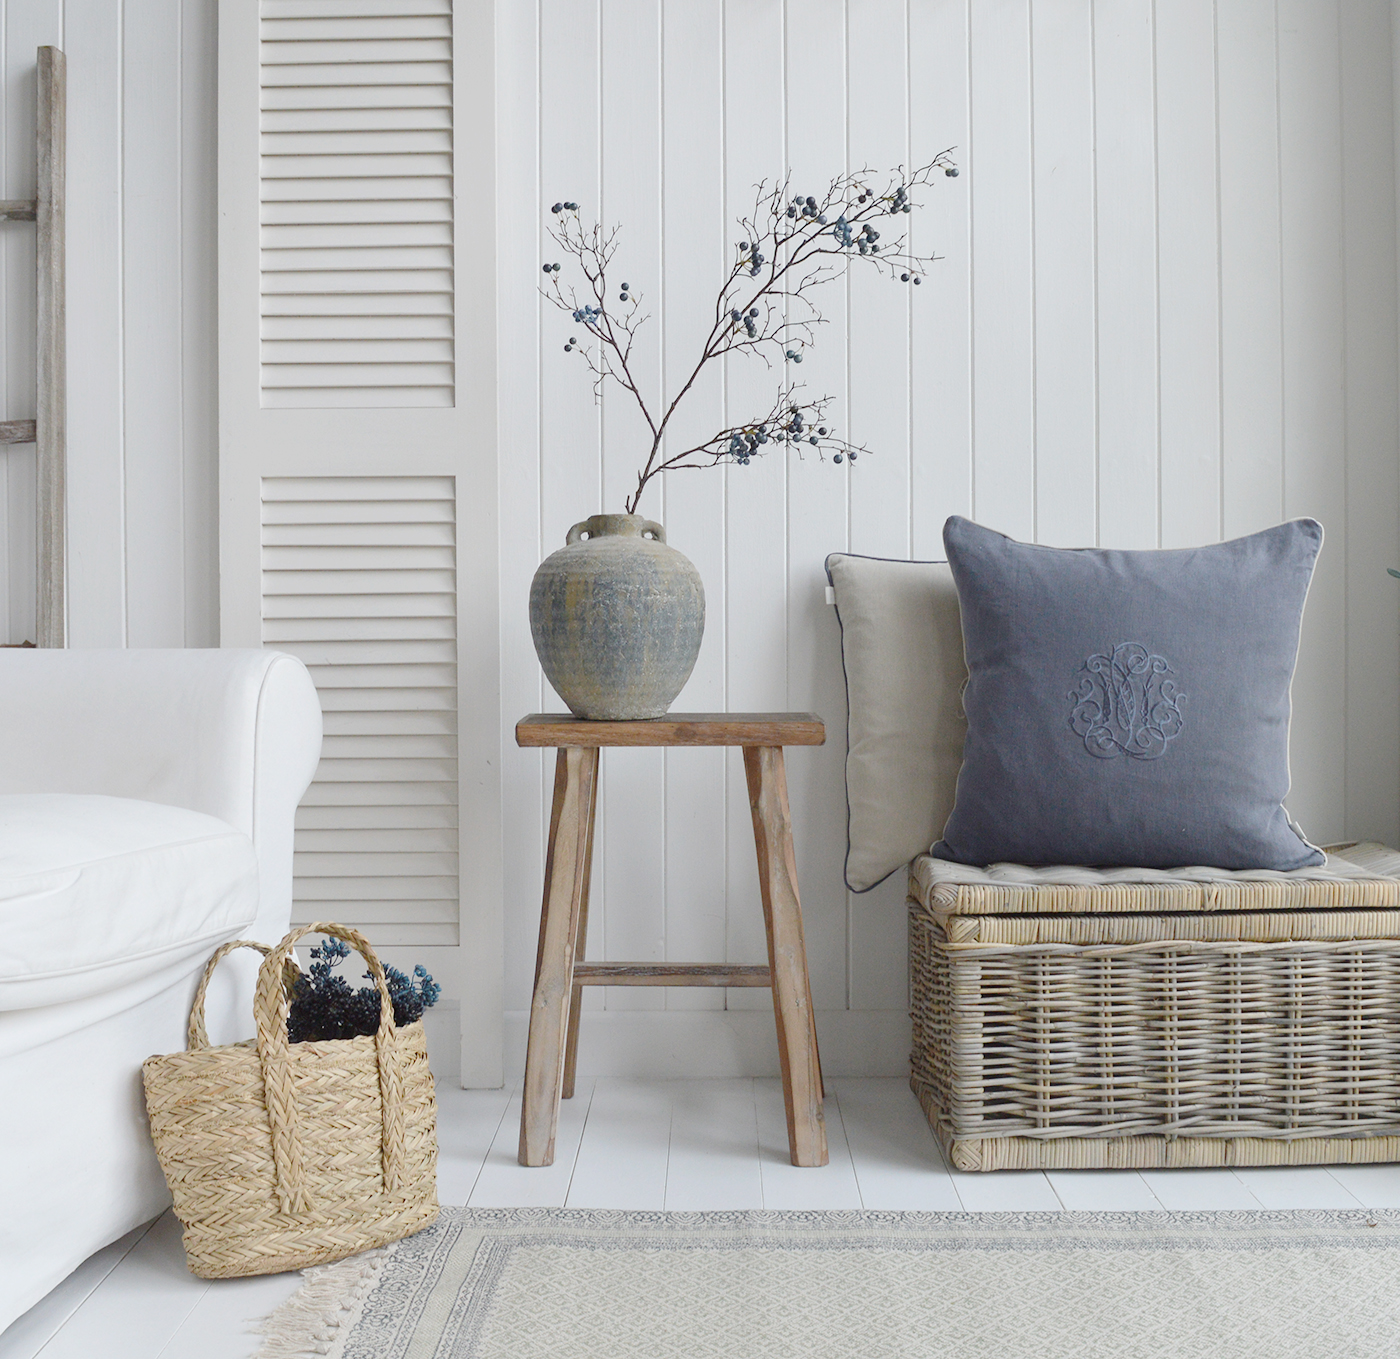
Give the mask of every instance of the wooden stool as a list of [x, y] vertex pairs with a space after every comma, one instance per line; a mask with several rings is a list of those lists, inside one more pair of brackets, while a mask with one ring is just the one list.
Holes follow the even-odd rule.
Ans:
[[[679, 714], [643, 721], [585, 721], [569, 715], [535, 714], [520, 720], [515, 733], [520, 747], [557, 747], [556, 772], [546, 866], [538, 953], [526, 1059], [519, 1154], [521, 1165], [542, 1166], [553, 1162], [560, 1098], [573, 1095], [582, 986], [588, 985], [771, 986], [783, 1082], [791, 1160], [797, 1166], [822, 1166], [829, 1162], [822, 1105], [823, 1092], [802, 925], [785, 774], [784, 745], [823, 745], [825, 725], [811, 713]], [[599, 752], [604, 747], [742, 746], [752, 811], [769, 965], [584, 962]]]

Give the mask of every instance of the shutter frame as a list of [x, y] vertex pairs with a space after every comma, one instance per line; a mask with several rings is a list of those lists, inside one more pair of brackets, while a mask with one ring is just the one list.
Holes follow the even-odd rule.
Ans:
[[[454, 579], [471, 579], [472, 591], [454, 593], [452, 610], [435, 616], [453, 624], [457, 691], [472, 696], [456, 718], [459, 855], [472, 871], [459, 879], [459, 948], [443, 945], [424, 954], [449, 997], [461, 996], [463, 1028], [472, 1036], [463, 1053], [463, 1084], [499, 1086], [502, 1070], [499, 624], [495, 462], [494, 13], [488, 0], [458, 0], [453, 6], [452, 122], [473, 129], [469, 141], [452, 147], [452, 170], [470, 186], [474, 221], [469, 255], [462, 256], [451, 179], [441, 176], [448, 194], [432, 210], [403, 208], [394, 198], [378, 200], [372, 221], [422, 217], [450, 228], [452, 260], [449, 285], [414, 340], [440, 338], [443, 319], [453, 328], [457, 287], [470, 299], [471, 329], [451, 336], [455, 404], [431, 407], [388, 404], [393, 387], [381, 385], [375, 407], [286, 408], [263, 404], [263, 316], [275, 343], [306, 324], [289, 291], [262, 291], [262, 205], [276, 233], [299, 222], [294, 181], [262, 174], [263, 111], [274, 133], [294, 124], [312, 132], [305, 116], [340, 69], [322, 66], [308, 86], [305, 65], [278, 62], [263, 85], [260, 28], [263, 19], [358, 17], [393, 24], [426, 7], [416, 0], [265, 0], [219, 8], [219, 63], [220, 617], [222, 645], [260, 646], [278, 646], [291, 641], [286, 595], [263, 597], [263, 483], [288, 478], [450, 477], [458, 498], [452, 522], [471, 522], [471, 533], [456, 536]], [[381, 328], [399, 293], [360, 294], [350, 299], [326, 291], [320, 295], [329, 315], [357, 315], [371, 344], [385, 338]], [[309, 803], [298, 815], [313, 855], [333, 852], [319, 832], [345, 827], [346, 805], [320, 806]], [[379, 781], [381, 830], [426, 831], [392, 824], [422, 791], [422, 781]], [[404, 917], [395, 928], [404, 945], [431, 948], [447, 921]], [[314, 627], [338, 627], [336, 609], [363, 621], [363, 596], [339, 591]], [[337, 731], [343, 687], [322, 689], [330, 752], [348, 733]], [[268, 549], [298, 547], [281, 532], [272, 514]], [[367, 95], [355, 117], [367, 123], [385, 102]], [[317, 333], [294, 337], [314, 341], [338, 338], [334, 320]], [[400, 875], [391, 901], [406, 901], [410, 875]], [[356, 702], [370, 702], [380, 690], [371, 684], [355, 692]], [[352, 213], [338, 208], [324, 214], [343, 226]], [[398, 175], [380, 179], [389, 192], [404, 188]], [[439, 853], [401, 842], [400, 854]], [[332, 885], [335, 875], [311, 874]]]

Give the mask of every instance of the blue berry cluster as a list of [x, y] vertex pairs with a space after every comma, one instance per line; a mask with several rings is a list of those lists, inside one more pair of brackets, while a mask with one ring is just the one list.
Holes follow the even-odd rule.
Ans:
[[[600, 309], [595, 308], [590, 305], [584, 305], [570, 313], [576, 324], [581, 324], [587, 327], [596, 329], [603, 315]], [[574, 352], [578, 344], [577, 336], [571, 336], [564, 347], [566, 353]]]
[[793, 198], [786, 211], [786, 216], [790, 219], [795, 219], [800, 216], [809, 219], [814, 220], [821, 225], [827, 224], [827, 217], [820, 212], [819, 205], [814, 197], [797, 195]]
[[[763, 445], [773, 442], [797, 448], [802, 445], [819, 448], [832, 432], [825, 426], [813, 427], [808, 421], [819, 413], [819, 407], [806, 408], [793, 403], [778, 421], [767, 421], [726, 432], [717, 442], [715, 453], [717, 459], [731, 461], [740, 466], [747, 466], [753, 457], [758, 456]], [[833, 452], [832, 462], [855, 461], [856, 453], [837, 440], [835, 447], [846, 450]]]
[[547, 263], [542, 266], [542, 270], [546, 275], [559, 272], [561, 267], [559, 263]]
[[734, 461], [742, 466], [747, 466], [760, 445], [768, 443], [770, 438], [766, 422], [752, 428], [733, 432], [730, 437], [727, 452]]
[[753, 339], [758, 335], [756, 320], [760, 314], [759, 307], [753, 306], [746, 314], [736, 309], [731, 311], [731, 320], [736, 330], [742, 326], [748, 338]]
[[551, 212], [556, 215], [564, 211], [578, 211], [579, 207], [578, 203], [574, 202], [557, 202], [551, 206]]
[[[344, 941], [330, 937], [309, 951], [313, 960], [308, 971], [299, 977], [291, 997], [288, 1024], [290, 1042], [342, 1039], [373, 1035], [378, 1031], [381, 1004], [378, 992], [371, 986], [355, 990], [334, 970], [352, 951]], [[395, 1024], [400, 1026], [414, 1022], [439, 999], [440, 989], [422, 965], [415, 966], [412, 980], [394, 967], [386, 965], [384, 969], [393, 1006]]]
[[897, 187], [891, 200], [889, 210], [890, 214], [904, 213], [908, 215], [912, 210], [912, 205], [909, 201], [906, 187], [902, 184]]
[[766, 257], [762, 252], [758, 245], [747, 242], [742, 242], [739, 247], [739, 255], [748, 257], [747, 261], [750, 276], [755, 277], [759, 274], [761, 267], [767, 262]]

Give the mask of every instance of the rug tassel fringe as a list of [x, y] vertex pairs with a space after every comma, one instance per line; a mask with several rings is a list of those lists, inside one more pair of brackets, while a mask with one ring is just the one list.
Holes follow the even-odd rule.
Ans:
[[305, 1281], [295, 1294], [280, 1305], [257, 1327], [265, 1339], [253, 1359], [325, 1359], [337, 1352], [374, 1285], [389, 1250], [382, 1247], [338, 1262], [302, 1271]]

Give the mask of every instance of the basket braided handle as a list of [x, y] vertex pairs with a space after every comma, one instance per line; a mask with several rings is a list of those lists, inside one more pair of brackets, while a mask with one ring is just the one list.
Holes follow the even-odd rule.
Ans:
[[227, 942], [218, 949], [208, 961], [194, 996], [188, 1023], [187, 1050], [194, 1053], [210, 1047], [207, 1033], [204, 1014], [206, 993], [216, 967], [228, 954], [241, 948], [249, 948], [259, 951], [265, 956], [271, 952], [270, 947], [254, 941], [241, 939]]
[[354, 929], [331, 922], [320, 922], [293, 929], [265, 958], [260, 970], [254, 1008], [257, 1047], [262, 1068], [281, 1212], [309, 1212], [311, 1205], [305, 1179], [290, 1056], [290, 1042], [287, 1029], [287, 996], [281, 981], [283, 965], [300, 939], [315, 934], [339, 938], [361, 954], [367, 964], [381, 1003], [380, 1020], [375, 1038], [382, 1111], [382, 1174], [385, 1193], [395, 1192], [403, 1182], [405, 1123], [401, 1050], [384, 968], [367, 939]]

